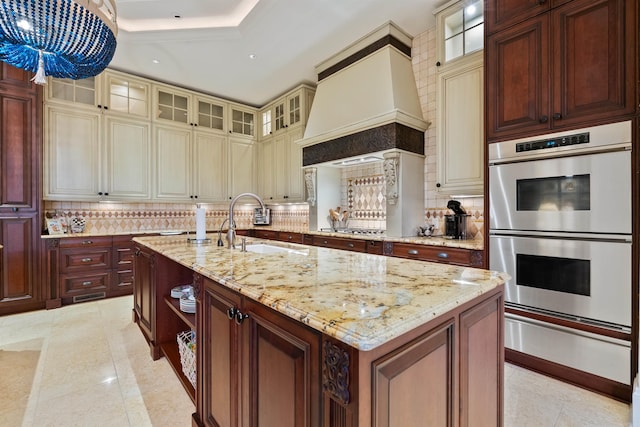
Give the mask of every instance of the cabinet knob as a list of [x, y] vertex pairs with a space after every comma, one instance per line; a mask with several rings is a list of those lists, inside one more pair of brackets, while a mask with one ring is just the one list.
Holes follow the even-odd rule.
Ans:
[[539, 118], [539, 123], [547, 123], [548, 121], [548, 116], [544, 115]]
[[408, 250], [408, 254], [413, 255], [418, 255], [419, 253], [419, 251], [415, 249], [410, 249], [412, 250]]
[[237, 308], [233, 307], [230, 307], [227, 311], [227, 315], [229, 319], [230, 320], [234, 319], [236, 315], [237, 311], [238, 312]]
[[554, 113], [553, 115], [553, 119], [556, 120], [558, 120], [562, 119], [562, 114], [560, 113]]
[[85, 281], [83, 282], [82, 283], [83, 286], [88, 286], [92, 284], [92, 281]]
[[353, 248], [354, 248], [354, 244], [353, 243], [349, 243], [348, 246], [348, 247]]
[[96, 193], [100, 196], [101, 196], [104, 194], [101, 192]]
[[94, 242], [90, 240], [86, 240], [81, 243], [84, 245], [92, 244]]
[[439, 188], [441, 187], [441, 183], [436, 183], [436, 187]]
[[102, 109], [102, 106], [101, 105], [97, 105], [97, 108]]
[[442, 253], [438, 253], [437, 256], [439, 258], [445, 259], [449, 258], [449, 254], [444, 252], [440, 252]]
[[107, 106], [102, 107], [105, 109], [103, 110], [107, 110], [110, 108]]
[[438, 61], [436, 62], [436, 66], [439, 66], [437, 67], [441, 66], [441, 62], [439, 61]]
[[81, 262], [82, 261], [84, 263], [91, 262], [92, 260], [92, 258], [82, 258]]

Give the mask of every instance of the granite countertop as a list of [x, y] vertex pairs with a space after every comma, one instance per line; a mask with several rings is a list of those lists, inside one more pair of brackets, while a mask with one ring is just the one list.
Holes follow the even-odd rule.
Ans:
[[[315, 231], [303, 231], [291, 229], [267, 226], [260, 226], [252, 228], [256, 230], [265, 230], [287, 232], [334, 237], [348, 238], [381, 241], [390, 241], [395, 242], [449, 247], [476, 250], [483, 250], [484, 245], [482, 239], [472, 239], [466, 240], [452, 239], [440, 236], [436, 237], [391, 237], [384, 235], [367, 235], [335, 232]], [[172, 230], [145, 230], [134, 232], [99, 232], [71, 233], [55, 235], [42, 234], [41, 238], [46, 239], [57, 238], [90, 237], [106, 236], [159, 234], [163, 232], [169, 232]], [[175, 230], [186, 236], [187, 231]], [[192, 235], [196, 232], [188, 232]], [[214, 234], [212, 231], [208, 233]]]
[[[251, 238], [247, 238], [247, 244], [262, 243], [289, 248], [295, 251], [272, 254], [261, 254], [211, 245], [194, 245], [186, 242], [186, 235], [134, 237], [134, 241], [219, 283], [288, 316], [360, 350], [370, 350], [419, 326], [482, 294], [489, 292], [510, 278], [507, 274], [478, 269], [294, 244]], [[212, 241], [216, 240], [214, 234], [208, 234]]]

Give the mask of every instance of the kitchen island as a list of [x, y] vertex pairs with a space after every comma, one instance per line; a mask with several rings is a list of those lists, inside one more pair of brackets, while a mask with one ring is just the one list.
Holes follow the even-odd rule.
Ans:
[[[503, 319], [503, 292], [504, 274], [456, 266], [248, 238], [246, 252], [213, 245], [203, 246], [188, 244], [184, 236], [137, 237], [134, 317], [148, 340], [154, 358], [166, 355], [195, 401], [194, 425], [258, 425], [298, 426], [447, 425], [502, 425]], [[176, 333], [189, 328], [197, 332], [197, 378], [194, 389], [183, 376], [176, 355]], [[197, 300], [197, 316], [183, 314], [169, 296], [171, 287], [193, 281]]]

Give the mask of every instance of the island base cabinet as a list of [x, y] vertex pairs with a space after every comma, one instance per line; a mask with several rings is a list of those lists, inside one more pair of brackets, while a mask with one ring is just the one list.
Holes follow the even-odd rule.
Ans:
[[258, 303], [253, 302], [211, 281], [205, 280], [199, 331], [204, 342], [198, 346], [199, 362], [198, 412], [194, 418], [194, 424], [211, 426], [320, 427], [320, 379], [319, 372], [320, 350], [320, 334]]
[[503, 426], [503, 325], [504, 321], [502, 287], [497, 292], [480, 297], [404, 335], [370, 351], [359, 351], [332, 338], [323, 336], [322, 352], [323, 427], [394, 427], [419, 426]]

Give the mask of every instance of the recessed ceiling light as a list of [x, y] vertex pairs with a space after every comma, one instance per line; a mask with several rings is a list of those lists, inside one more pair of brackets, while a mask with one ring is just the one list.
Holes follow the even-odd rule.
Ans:
[[160, 62], [159, 60], [155, 59], [154, 59], [151, 61], [155, 64], [159, 64]]
[[257, 55], [256, 57], [256, 54], [250, 54], [248, 55], [250, 59], [256, 59]]

